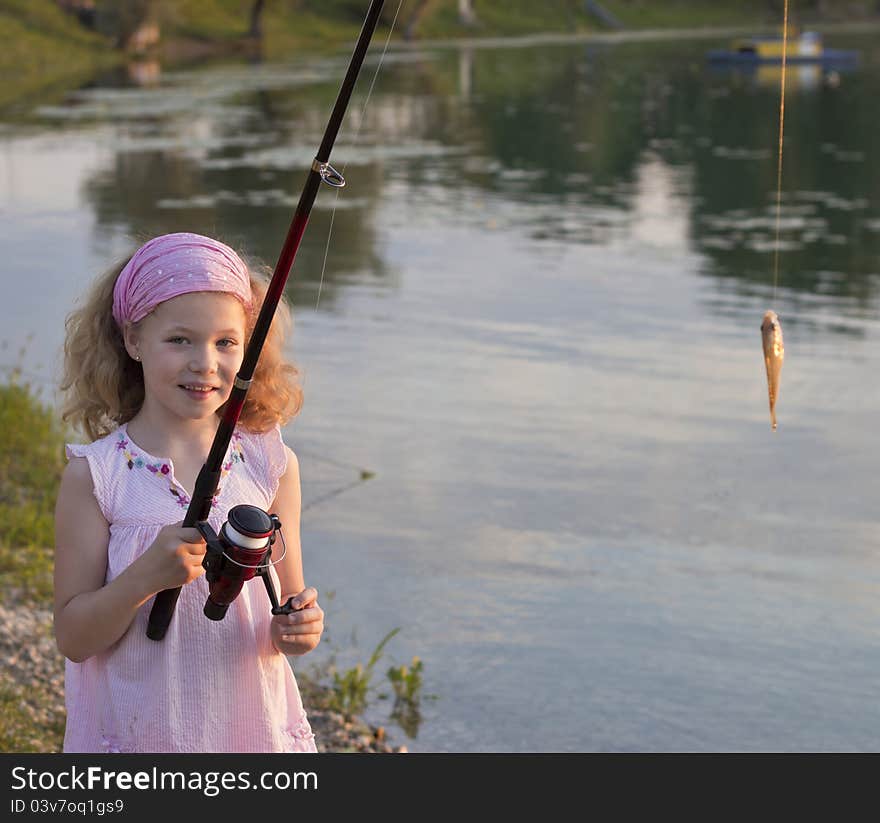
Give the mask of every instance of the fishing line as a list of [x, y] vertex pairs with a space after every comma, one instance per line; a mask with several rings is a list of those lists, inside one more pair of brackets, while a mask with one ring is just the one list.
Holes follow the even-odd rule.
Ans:
[[373, 476], [374, 473], [358, 465], [351, 463], [329, 458], [322, 454], [318, 454], [298, 446], [296, 454], [307, 457], [311, 460], [324, 463], [339, 468], [349, 470], [349, 469], [357, 471], [362, 476]]
[[[379, 61], [368, 90], [353, 140], [348, 148], [351, 150], [356, 148], [365, 119], [365, 114], [387, 51], [404, 0], [400, 0], [387, 36]], [[333, 227], [341, 188], [337, 188], [329, 225], [327, 241], [324, 254], [315, 307], [316, 313], [318, 309], [332, 236]], [[347, 166], [347, 162], [342, 168], [340, 173], [343, 177]]]
[[346, 492], [360, 485], [365, 482], [362, 478], [352, 481], [345, 485], [333, 489], [308, 501], [303, 502], [301, 507], [302, 513], [306, 511]]
[[306, 458], [309, 462], [314, 461], [345, 470], [358, 472], [356, 479], [348, 481], [308, 501], [303, 501], [302, 506], [303, 512], [314, 506], [326, 501], [360, 485], [375, 477], [375, 472], [366, 469], [361, 466], [345, 462], [314, 453], [299, 446], [296, 453], [302, 458]]
[[773, 301], [775, 304], [778, 280], [779, 243], [781, 216], [781, 191], [783, 152], [784, 128], [785, 95], [788, 22], [789, 0], [785, 0], [784, 5], [783, 36], [780, 101], [779, 114], [779, 126], [777, 176], [776, 206], [774, 255], [773, 286]]

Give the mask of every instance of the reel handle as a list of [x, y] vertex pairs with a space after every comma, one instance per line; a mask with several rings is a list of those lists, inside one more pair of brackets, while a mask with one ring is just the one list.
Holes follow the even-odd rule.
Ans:
[[267, 570], [261, 570], [258, 573], [263, 579], [272, 608], [271, 611], [272, 616], [289, 614], [298, 610], [293, 607], [292, 602], [295, 596], [290, 596], [283, 605], [279, 604], [278, 598]]
[[293, 595], [287, 599], [287, 600], [283, 606], [273, 606], [271, 613], [274, 615], [289, 614], [293, 612], [299, 610], [292, 607]]

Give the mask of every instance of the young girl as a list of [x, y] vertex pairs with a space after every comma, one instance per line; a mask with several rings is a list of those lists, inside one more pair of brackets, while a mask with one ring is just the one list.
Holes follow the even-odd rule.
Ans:
[[[56, 508], [55, 631], [58, 647], [66, 658], [66, 752], [313, 752], [317, 750], [287, 655], [301, 655], [317, 647], [324, 627], [316, 590], [304, 586], [299, 537], [300, 485], [297, 459], [281, 438], [280, 425], [296, 414], [302, 402], [294, 368], [282, 360], [283, 332], [290, 314], [280, 303], [223, 466], [209, 521], [218, 532], [230, 507], [245, 502], [279, 515], [287, 553], [270, 574], [281, 603], [293, 595], [294, 613], [273, 617], [264, 584], [257, 578], [246, 583], [221, 622], [208, 619], [202, 612], [209, 590], [201, 563], [207, 547], [197, 530], [181, 527], [198, 472], [205, 461], [265, 294], [266, 283], [252, 274], [232, 248], [207, 237], [179, 232], [154, 238], [96, 283], [84, 306], [68, 317], [63, 388], [67, 393], [62, 417], [82, 428], [93, 443], [67, 446], [69, 460], [62, 477]], [[156, 592], [183, 586], [164, 640], [154, 642], [145, 633]], [[273, 560], [282, 555], [280, 539], [273, 550]]]

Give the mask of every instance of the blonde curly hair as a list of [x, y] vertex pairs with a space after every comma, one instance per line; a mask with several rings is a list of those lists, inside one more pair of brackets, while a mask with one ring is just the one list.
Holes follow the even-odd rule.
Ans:
[[[63, 372], [60, 387], [64, 395], [61, 411], [62, 419], [85, 433], [91, 441], [97, 440], [133, 418], [141, 408], [144, 398], [143, 369], [127, 354], [122, 334], [112, 314], [114, 285], [129, 257], [96, 279], [82, 306], [66, 316]], [[302, 405], [302, 389], [298, 382], [299, 370], [283, 358], [283, 344], [292, 322], [289, 308], [282, 298], [278, 305], [261, 353], [239, 420], [241, 426], [255, 433], [265, 432], [279, 423], [283, 425], [298, 413]], [[252, 308], [246, 315], [246, 335], [249, 340], [265, 297], [269, 281], [268, 271], [256, 273], [251, 269]], [[218, 418], [222, 416], [225, 405], [217, 411]]]

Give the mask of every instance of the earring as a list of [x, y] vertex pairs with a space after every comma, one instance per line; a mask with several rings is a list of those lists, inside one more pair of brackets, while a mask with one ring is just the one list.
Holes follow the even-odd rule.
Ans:
[[140, 358], [139, 354], [137, 356], [136, 354], [134, 358], [136, 362], [140, 362]]

